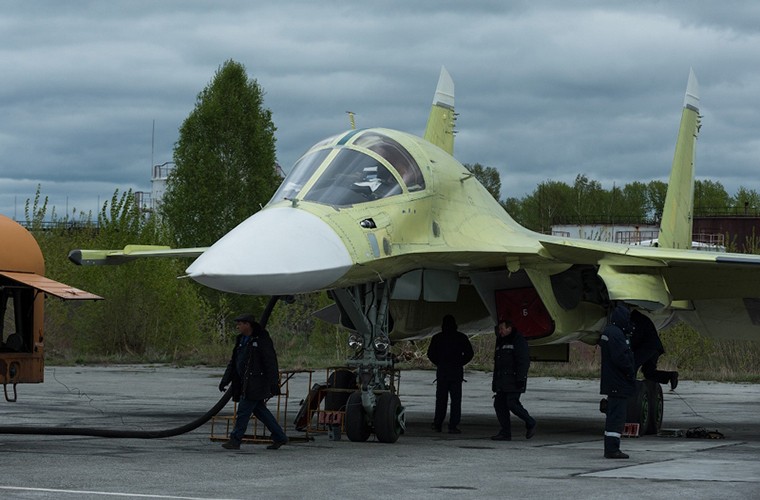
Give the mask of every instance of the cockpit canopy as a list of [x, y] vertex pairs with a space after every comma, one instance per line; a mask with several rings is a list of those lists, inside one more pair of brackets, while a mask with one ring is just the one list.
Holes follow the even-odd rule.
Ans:
[[420, 169], [413, 156], [399, 142], [376, 130], [352, 131], [320, 141], [298, 160], [269, 203], [274, 203], [284, 199], [291, 200], [296, 199], [335, 206], [345, 206], [372, 201], [407, 192], [419, 191], [425, 189], [425, 182]]

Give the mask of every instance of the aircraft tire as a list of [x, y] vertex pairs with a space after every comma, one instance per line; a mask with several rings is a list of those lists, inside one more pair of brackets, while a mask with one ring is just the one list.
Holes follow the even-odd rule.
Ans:
[[379, 441], [385, 443], [393, 443], [397, 441], [403, 429], [399, 419], [403, 410], [399, 397], [397, 395], [389, 393], [384, 393], [378, 397], [374, 417], [375, 433]]
[[658, 434], [661, 428], [664, 412], [664, 401], [662, 387], [658, 382], [650, 380], [645, 380], [644, 383], [647, 387], [649, 402], [649, 408], [650, 412], [649, 419], [649, 425], [646, 431], [646, 434]]
[[345, 421], [345, 428], [346, 434], [350, 441], [357, 442], [362, 442], [367, 441], [371, 433], [371, 429], [367, 421], [364, 408], [362, 404], [361, 391], [351, 393], [346, 404]]
[[627, 416], [626, 423], [639, 423], [639, 431], [638, 436], [644, 435], [649, 427], [650, 423], [650, 407], [649, 392], [644, 382], [640, 381], [636, 381], [636, 391], [633, 396], [628, 399]]

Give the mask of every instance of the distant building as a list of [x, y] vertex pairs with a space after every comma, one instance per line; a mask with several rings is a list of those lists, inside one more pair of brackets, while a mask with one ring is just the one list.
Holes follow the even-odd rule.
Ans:
[[[727, 209], [723, 211], [711, 211], [709, 215], [697, 215], [693, 217], [692, 249], [715, 251], [727, 251], [746, 253], [757, 253], [760, 249], [760, 211], [745, 207], [745, 209]], [[573, 238], [629, 244], [656, 245], [659, 234], [659, 225], [650, 223], [634, 224], [592, 223], [577, 224], [556, 224], [551, 226], [553, 235]]]
[[134, 193], [135, 203], [140, 210], [140, 211], [145, 212], [151, 211], [152, 207], [151, 194], [143, 191], [137, 191]]
[[167, 181], [169, 176], [176, 166], [174, 162], [165, 162], [165, 163], [153, 166], [151, 181], [150, 209], [154, 210], [157, 209], [161, 203], [166, 189]]
[[551, 226], [552, 231], [552, 235], [589, 240], [620, 243], [625, 244], [639, 244], [643, 241], [656, 239], [659, 231], [659, 226], [651, 224], [637, 224], [593, 223], [588, 223], [586, 224], [556, 224]]
[[745, 212], [725, 213], [720, 215], [702, 216], [695, 216], [693, 220], [693, 233], [700, 233], [717, 235], [722, 238], [722, 244], [732, 252], [749, 253], [757, 253], [760, 249], [760, 214], [755, 210]]
[[[566, 238], [576, 238], [586, 240], [603, 241], [633, 245], [656, 246], [660, 231], [660, 225], [650, 222], [643, 222], [639, 224], [633, 224], [625, 221], [620, 223], [601, 223], [556, 224], [552, 225], [552, 235], [557, 236], [562, 236]], [[692, 235], [692, 242], [691, 249], [696, 250], [708, 250], [718, 252], [726, 252], [726, 235], [713, 226], [697, 224], [697, 220], [695, 217]], [[707, 220], [718, 220], [713, 217], [706, 217]]]

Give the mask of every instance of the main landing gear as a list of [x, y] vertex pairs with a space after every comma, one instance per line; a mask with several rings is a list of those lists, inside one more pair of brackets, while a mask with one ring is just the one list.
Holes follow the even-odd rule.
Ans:
[[650, 434], [657, 434], [661, 429], [664, 410], [664, 405], [663, 392], [661, 386], [658, 382], [651, 380], [642, 380], [636, 382], [636, 393], [628, 401], [627, 417], [626, 421], [630, 423], [639, 423], [639, 436]]
[[389, 325], [389, 306], [391, 286], [390, 282], [380, 282], [333, 290], [333, 296], [341, 310], [341, 314], [346, 318], [355, 332], [350, 335], [349, 343], [356, 351], [356, 356], [346, 363], [356, 369], [358, 390], [350, 395], [346, 404], [345, 423], [346, 434], [351, 441], [366, 441], [373, 432], [380, 442], [390, 443], [396, 442], [405, 429], [405, 410], [395, 392], [393, 377], [393, 359], [390, 352]]

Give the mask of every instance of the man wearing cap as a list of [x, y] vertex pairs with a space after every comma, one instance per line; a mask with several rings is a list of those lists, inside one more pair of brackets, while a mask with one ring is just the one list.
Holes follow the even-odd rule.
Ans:
[[242, 314], [234, 319], [239, 334], [236, 338], [235, 347], [228, 365], [219, 385], [220, 391], [224, 392], [229, 384], [232, 384], [232, 400], [238, 402], [235, 424], [229, 440], [222, 445], [226, 449], [239, 449], [252, 413], [270, 431], [273, 443], [266, 448], [276, 450], [288, 442], [288, 438], [266, 405], [266, 400], [279, 393], [279, 369], [275, 350], [269, 333], [257, 322], [251, 314]]

